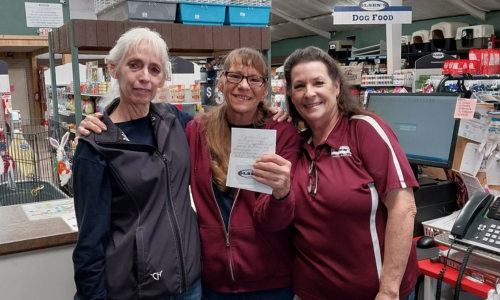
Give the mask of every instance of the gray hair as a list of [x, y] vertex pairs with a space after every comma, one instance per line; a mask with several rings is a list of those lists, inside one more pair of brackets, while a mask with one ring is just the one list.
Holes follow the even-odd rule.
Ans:
[[[130, 50], [137, 52], [140, 44], [146, 42], [155, 55], [161, 59], [163, 71], [167, 74], [168, 70], [167, 63], [169, 62], [168, 49], [166, 43], [162, 38], [160, 34], [148, 28], [137, 27], [130, 29], [126, 32], [118, 39], [115, 46], [110, 50], [108, 58], [108, 70], [110, 67], [110, 63], [114, 63], [116, 70], [121, 67], [124, 58]], [[117, 82], [113, 82], [110, 86], [106, 95], [102, 100], [101, 106], [106, 107], [115, 99], [120, 96], [120, 90]]]

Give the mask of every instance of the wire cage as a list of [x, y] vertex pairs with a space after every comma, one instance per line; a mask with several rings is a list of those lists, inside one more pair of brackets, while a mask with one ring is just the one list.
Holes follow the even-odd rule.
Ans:
[[[68, 130], [59, 124], [49, 120], [48, 125], [36, 125], [43, 124], [40, 120], [24, 120], [13, 122], [5, 128], [3, 136], [0, 136], [0, 141], [3, 145], [0, 152], [1, 156], [0, 185], [0, 206], [5, 206], [73, 197], [72, 180], [60, 188], [60, 180], [56, 168], [56, 149], [50, 145], [49, 138], [52, 137], [59, 141], [64, 134]], [[65, 151], [72, 165], [73, 150], [68, 140]]]

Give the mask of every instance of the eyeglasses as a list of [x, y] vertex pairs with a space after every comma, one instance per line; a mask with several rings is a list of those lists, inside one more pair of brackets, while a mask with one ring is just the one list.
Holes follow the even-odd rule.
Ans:
[[257, 87], [261, 87], [267, 80], [267, 78], [264, 78], [260, 76], [255, 75], [247, 76], [243, 76], [242, 74], [235, 72], [231, 72], [225, 71], [223, 74], [225, 75], [228, 81], [235, 84], [239, 83], [245, 78], [250, 86]]
[[[318, 181], [318, 175], [317, 168], [315, 164], [315, 160], [313, 159], [309, 168], [308, 175], [309, 175], [308, 192], [313, 195], [314, 195], [317, 193]], [[313, 182], [313, 169], [314, 171], [314, 185]]]

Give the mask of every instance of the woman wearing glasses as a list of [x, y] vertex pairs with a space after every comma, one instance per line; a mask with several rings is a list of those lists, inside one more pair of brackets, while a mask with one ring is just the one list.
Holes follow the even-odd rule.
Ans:
[[[287, 118], [280, 110], [273, 117], [265, 105], [268, 89], [267, 74], [268, 67], [265, 59], [258, 51], [248, 48], [240, 48], [232, 51], [225, 59], [223, 67], [224, 71], [218, 82], [218, 89], [224, 93], [225, 103], [215, 107], [208, 113], [196, 118], [188, 123], [186, 130], [191, 156], [191, 188], [197, 211], [202, 243], [202, 277], [203, 299], [218, 300], [246, 299], [271, 300], [291, 300], [294, 296], [292, 289], [292, 245], [290, 225], [294, 218], [295, 196], [290, 190], [292, 173], [299, 155], [299, 137], [294, 126], [286, 122], [278, 122]], [[273, 188], [272, 195], [227, 187], [226, 181], [231, 145], [231, 131], [232, 127], [270, 129], [277, 131], [276, 154], [261, 156], [255, 163], [252, 171], [255, 179]], [[100, 132], [103, 125], [97, 117], [87, 117], [78, 130], [81, 135], [88, 135], [86, 128], [95, 132]]]
[[293, 286], [295, 293], [303, 299], [311, 300], [330, 299], [412, 299], [419, 270], [412, 238], [414, 217], [416, 213], [413, 191], [418, 186], [411, 169], [394, 133], [386, 123], [375, 114], [364, 110], [361, 102], [351, 96], [349, 89], [335, 61], [323, 50], [313, 47], [294, 51], [287, 59], [284, 66], [287, 90], [287, 107], [295, 125], [303, 121], [307, 130], [303, 134], [302, 156], [298, 161], [292, 186], [296, 199], [294, 241], [296, 249], [293, 266], [294, 278]]
[[[296, 129], [288, 122], [278, 123], [271, 120], [265, 109], [265, 102], [268, 92], [267, 72], [268, 68], [265, 58], [258, 51], [248, 48], [241, 48], [232, 51], [224, 60], [223, 71], [218, 83], [218, 89], [224, 93], [225, 102], [189, 123], [186, 130], [191, 153], [191, 187], [198, 214], [202, 244], [202, 277], [203, 299], [249, 299], [270, 300], [293, 299], [291, 270], [292, 262], [292, 244], [289, 225], [294, 219], [295, 197], [290, 191], [291, 175], [299, 154], [299, 139]], [[258, 193], [251, 191], [227, 187], [226, 183], [231, 143], [231, 128], [249, 128], [272, 129], [277, 131], [276, 154], [262, 156], [255, 162], [252, 172], [256, 180], [273, 188], [272, 195]]]

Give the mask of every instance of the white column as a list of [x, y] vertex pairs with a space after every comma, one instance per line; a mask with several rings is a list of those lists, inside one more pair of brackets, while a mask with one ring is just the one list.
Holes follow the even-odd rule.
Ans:
[[[402, 28], [402, 24], [386, 24], [386, 34], [387, 56], [387, 70], [388, 74], [392, 74], [395, 71], [401, 69], [401, 44]], [[402, 6], [402, 0], [385, 0], [391, 6]]]

